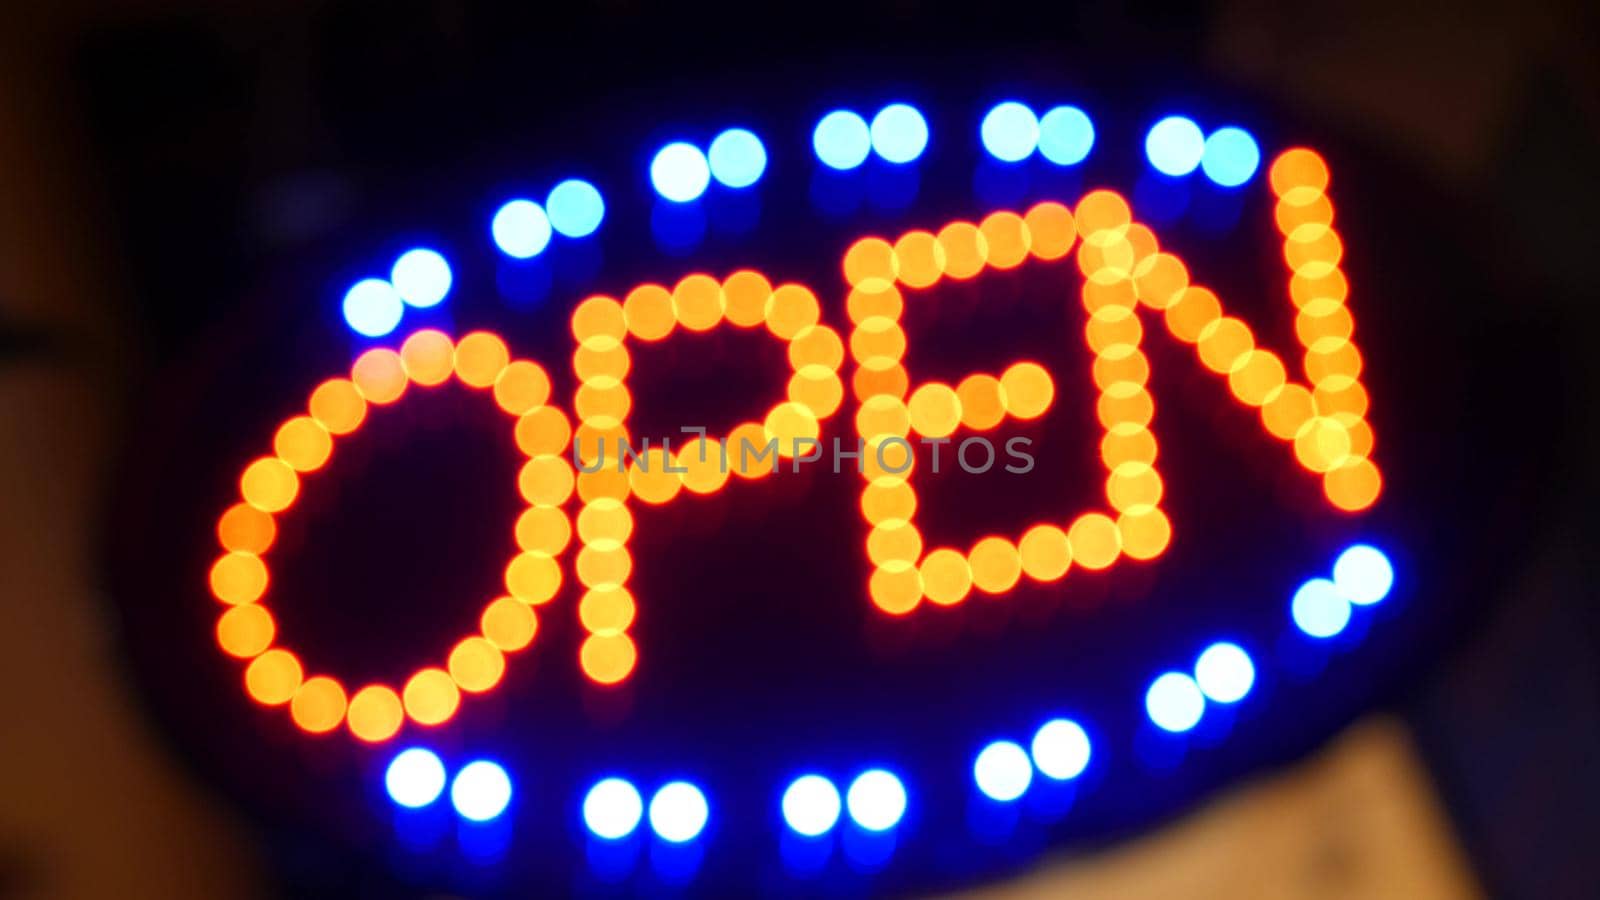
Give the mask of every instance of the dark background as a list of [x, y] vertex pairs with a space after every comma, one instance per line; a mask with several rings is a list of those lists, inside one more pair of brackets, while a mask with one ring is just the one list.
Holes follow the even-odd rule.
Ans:
[[[576, 145], [615, 140], [648, 147], [650, 132], [607, 133], [612, 111], [721, 109], [749, 102], [753, 86], [707, 89], [707, 73], [813, 67], [824, 57], [858, 78], [900, 78], [903, 64], [939, 62], [947, 97], [963, 65], [984, 88], [1011, 61], [1019, 85], [1062, 64], [1097, 84], [1132, 66], [1156, 83], [1193, 71], [1373, 156], [1373, 170], [1416, 177], [1416, 196], [1453, 212], [1447, 247], [1433, 247], [1440, 283], [1471, 283], [1461, 297], [1492, 297], [1503, 309], [1465, 311], [1484, 330], [1443, 348], [1442, 365], [1482, 372], [1515, 361], [1507, 383], [1542, 391], [1531, 403], [1472, 382], [1450, 404], [1481, 420], [1447, 463], [1508, 496], [1486, 517], [1463, 502], [1457, 527], [1480, 530], [1472, 546], [1504, 549], [1505, 558], [1461, 559], [1463, 569], [1493, 572], [1493, 599], [1439, 624], [1425, 643], [1446, 648], [1384, 695], [1383, 706], [1404, 716], [1483, 889], [1515, 896], [1585, 896], [1600, 879], [1582, 847], [1592, 842], [1600, 782], [1587, 762], [1600, 747], [1591, 544], [1584, 502], [1593, 496], [1593, 255], [1597, 116], [1591, 12], [1554, 5], [1500, 13], [1325, 9], [1291, 14], [1227, 3], [1180, 13], [1162, 9], [1015, 11], [963, 18], [915, 4], [806, 15], [776, 26], [737, 9], [701, 19], [622, 6], [511, 12], [438, 3], [379, 9], [307, 5], [250, 13], [139, 3], [117, 10], [65, 8], [19, 16], [4, 41], [3, 317], [12, 493], [6, 555], [10, 683], [25, 700], [13, 774], [22, 785], [39, 759], [106, 740], [105, 722], [150, 715], [150, 701], [124, 669], [149, 643], [78, 643], [125, 593], [97, 598], [106, 546], [123, 547], [140, 520], [113, 512], [128, 490], [130, 449], [161, 445], [151, 415], [176, 363], [227, 352], [205, 344], [249, 322], [282, 322], [272, 291], [317, 291], [292, 307], [328, 311], [355, 261], [386, 258], [387, 244], [443, 204], [462, 171], [506, 171], [530, 156], [531, 118]], [[72, 862], [49, 809], [113, 847], [165, 809], [188, 830], [205, 820], [165, 771], [101, 806], [36, 786], [1, 806], [0, 890], [63, 892], [61, 869], [115, 865]], [[256, 877], [287, 892], [318, 882], [321, 862], [268, 853]], [[75, 678], [72, 647], [122, 687], [103, 697]], [[101, 746], [157, 755], [142, 724]], [[1465, 358], [1505, 337], [1520, 350], [1507, 360]], [[153, 870], [159, 851], [125, 849], [140, 869]]]

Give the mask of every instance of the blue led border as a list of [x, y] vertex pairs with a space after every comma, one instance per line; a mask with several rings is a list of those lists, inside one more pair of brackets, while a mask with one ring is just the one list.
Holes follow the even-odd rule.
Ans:
[[[649, 165], [649, 179], [658, 197], [674, 206], [700, 200], [713, 184], [736, 191], [753, 187], [766, 173], [769, 164], [765, 145], [755, 133], [741, 126], [721, 131], [704, 150], [689, 140], [673, 140], [656, 151]], [[593, 184], [578, 178], [567, 178], [552, 186], [543, 204], [526, 197], [509, 198], [496, 210], [487, 228], [493, 243], [507, 258], [525, 262], [547, 253], [557, 237], [577, 242], [594, 236], [603, 224], [607, 210], [603, 193]], [[873, 155], [891, 165], [907, 165], [923, 157], [931, 140], [926, 117], [912, 104], [897, 102], [884, 106], [869, 120], [853, 110], [836, 109], [821, 117], [810, 135], [814, 157], [826, 168], [839, 171], [858, 169]], [[980, 142], [990, 157], [1002, 165], [1020, 164], [1037, 155], [1058, 166], [1075, 166], [1087, 160], [1097, 137], [1090, 116], [1077, 106], [1057, 105], [1040, 116], [1020, 101], [1006, 100], [988, 110], [979, 125]], [[407, 308], [432, 308], [447, 298], [453, 277], [446, 258], [435, 248], [417, 247], [400, 254], [387, 278], [362, 277], [345, 292], [340, 305], [348, 328], [363, 338], [381, 338], [397, 330]], [[1143, 150], [1153, 170], [1176, 179], [1200, 171], [1217, 186], [1228, 189], [1242, 187], [1259, 171], [1262, 154], [1252, 134], [1237, 126], [1222, 126], [1207, 136], [1193, 119], [1173, 114], [1155, 123], [1147, 132]]]
[[[823, 841], [847, 816], [856, 828], [874, 834], [892, 833], [902, 821], [912, 797], [901, 778], [887, 768], [872, 767], [855, 774], [842, 793], [836, 781], [819, 770], [803, 773], [773, 793], [791, 838]], [[712, 805], [702, 788], [680, 779], [656, 787], [647, 807], [635, 783], [613, 773], [591, 785], [578, 805], [585, 825], [593, 839], [616, 842], [632, 837], [646, 820], [658, 839], [680, 845], [701, 838], [712, 817]], [[1011, 739], [994, 740], [977, 753], [970, 773], [975, 787], [994, 804], [1019, 802], [1034, 786], [1035, 777], [1062, 784], [1078, 780], [1100, 756], [1083, 725], [1069, 718], [1052, 718], [1031, 735], [1027, 748]], [[1158, 729], [1176, 737], [1198, 728], [1210, 705], [1234, 706], [1251, 695], [1260, 675], [1247, 650], [1233, 641], [1216, 641], [1200, 651], [1191, 674], [1175, 669], [1156, 675], [1145, 692], [1145, 716]], [[476, 823], [495, 819], [508, 809], [513, 793], [512, 780], [500, 765], [483, 759], [467, 763], [450, 779], [437, 753], [414, 745], [399, 752], [385, 769], [385, 788], [395, 805], [418, 810], [440, 800], [448, 783], [451, 802], [460, 817]], [[1357, 543], [1344, 550], [1332, 565], [1332, 578], [1316, 577], [1304, 582], [1290, 601], [1290, 622], [1301, 634], [1315, 641], [1329, 641], [1345, 631], [1357, 611], [1376, 606], [1390, 595], [1395, 575], [1387, 555], [1371, 544]]]

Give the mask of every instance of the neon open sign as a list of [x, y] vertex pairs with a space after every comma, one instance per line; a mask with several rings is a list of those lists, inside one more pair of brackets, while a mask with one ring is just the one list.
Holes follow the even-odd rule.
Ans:
[[[316, 383], [302, 409], [279, 425], [269, 451], [242, 467], [238, 498], [216, 521], [220, 551], [209, 571], [209, 591], [223, 606], [215, 631], [221, 649], [242, 661], [245, 693], [314, 736], [344, 732], [363, 744], [379, 744], [449, 723], [473, 696], [490, 693], [542, 630], [576, 620], [584, 633], [576, 663], [594, 685], [624, 684], [652, 649], [631, 635], [636, 618], [650, 615], [651, 597], [632, 578], [636, 511], [730, 490], [735, 495], [824, 459], [856, 480], [866, 536], [858, 597], [889, 622], [1040, 583], [1157, 560], [1184, 532], [1166, 511], [1148, 347], [1166, 338], [1193, 349], [1192, 367], [1248, 409], [1336, 513], [1365, 512], [1383, 492], [1369, 408], [1325, 160], [1311, 149], [1281, 152], [1267, 168], [1285, 271], [1278, 288], [1300, 346], [1274, 350], [1142, 222], [1128, 200], [1110, 189], [852, 242], [839, 260], [840, 283], [812, 285], [776, 280], [750, 267], [584, 298], [570, 310], [571, 360], [526, 359], [494, 332], [423, 329], [360, 354], [347, 373]], [[499, 411], [523, 459], [513, 489], [522, 503], [500, 594], [485, 599], [476, 629], [396, 683], [349, 684], [313, 669], [277, 634], [268, 565], [278, 526], [343, 441], [388, 407], [453, 381]], [[948, 465], [1029, 465], [1038, 449], [1006, 438], [1006, 427], [1037, 420], [1072, 398], [1057, 389], [1057, 372], [1030, 358], [941, 380], [916, 371], [917, 310], [927, 291], [1015, 270], [1040, 272], [1027, 302], [1071, 306], [1082, 329], [1058, 338], [1088, 346], [1097, 446], [1103, 484], [1099, 502], [950, 542], [925, 539], [920, 489], [929, 475], [918, 452], [945, 452]], [[692, 428], [653, 443], [632, 426], [634, 356], [681, 335], [732, 330], [762, 335], [784, 348], [785, 393], [721, 434]], [[844, 796], [821, 774], [793, 779], [781, 794], [783, 820], [802, 836], [826, 833], [845, 810], [867, 831], [891, 829], [905, 810], [907, 787], [889, 770], [857, 772]], [[1202, 652], [1192, 674], [1168, 671], [1151, 681], [1145, 700], [1151, 722], [1173, 733], [1194, 727], [1207, 702], [1234, 704], [1251, 691], [1256, 669], [1243, 648], [1221, 641]], [[1011, 801], [1026, 791], [1033, 774], [1071, 780], [1089, 763], [1089, 737], [1076, 721], [1051, 719], [1027, 745], [997, 740], [977, 756], [972, 777], [987, 797]], [[757, 182], [766, 167], [765, 149], [750, 131], [730, 129], [704, 152], [681, 142], [662, 149], [650, 168], [658, 193], [671, 203], [697, 199], [712, 179], [737, 190]], [[1384, 599], [1393, 575], [1381, 551], [1357, 544], [1294, 595], [1291, 616], [1304, 634], [1335, 635], [1355, 608]], [[418, 249], [402, 257], [389, 281], [362, 281], [345, 297], [346, 320], [360, 333], [384, 337], [396, 329], [406, 306], [431, 307], [449, 293], [450, 267], [436, 252]], [[496, 215], [491, 231], [502, 252], [519, 260], [543, 253], [553, 232], [579, 238], [599, 228], [605, 207], [592, 185], [563, 181], [543, 205], [515, 199]], [[895, 164], [915, 159], [928, 142], [927, 126], [911, 108], [892, 104], [869, 124], [850, 113], [825, 116], [813, 133], [817, 159], [834, 170], [856, 166], [872, 152]], [[1082, 112], [1063, 106], [1041, 118], [1011, 102], [994, 108], [981, 127], [988, 153], [1009, 162], [1039, 153], [1059, 166], [1081, 163], [1094, 139]], [[1171, 176], [1197, 169], [1227, 189], [1248, 183], [1260, 160], [1252, 138], [1237, 129], [1220, 129], [1209, 138], [1170, 118], [1149, 131], [1150, 162]], [[608, 839], [632, 832], [645, 812], [633, 785], [614, 777], [593, 785], [582, 806], [591, 833]], [[704, 827], [711, 804], [696, 785], [662, 785], [651, 805], [651, 822], [666, 840], [690, 840]], [[426, 806], [443, 792], [447, 776], [431, 751], [414, 747], [392, 758], [388, 792], [402, 806]], [[456, 808], [468, 819], [491, 819], [505, 808], [512, 787], [505, 771], [487, 762], [465, 766], [455, 776]], [[551, 371], [569, 365], [576, 389], [570, 398], [553, 394]], [[552, 602], [575, 584], [576, 609]], [[843, 309], [848, 321], [829, 321], [823, 308]]]

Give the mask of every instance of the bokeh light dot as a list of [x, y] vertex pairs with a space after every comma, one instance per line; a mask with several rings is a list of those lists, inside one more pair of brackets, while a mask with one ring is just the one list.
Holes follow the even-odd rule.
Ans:
[[451, 802], [459, 815], [471, 821], [487, 822], [501, 815], [510, 803], [513, 788], [510, 778], [501, 765], [485, 760], [478, 760], [469, 763], [458, 772], [451, 784]]
[[904, 103], [895, 103], [885, 107], [874, 116], [870, 128], [870, 142], [873, 149], [879, 156], [890, 163], [901, 164], [908, 163], [920, 157], [927, 146], [929, 135], [927, 123], [923, 116], [916, 108]]
[[592, 787], [583, 800], [582, 815], [586, 826], [592, 834], [607, 840], [617, 840], [634, 832], [643, 817], [643, 801], [637, 789], [629, 782], [621, 778], [612, 777], [601, 780]]
[[1335, 583], [1326, 579], [1310, 579], [1296, 591], [1291, 603], [1291, 615], [1298, 628], [1309, 636], [1317, 638], [1330, 638], [1340, 633], [1349, 622], [1351, 615], [1351, 606], [1349, 601], [1340, 591]]
[[826, 114], [818, 123], [812, 136], [813, 148], [819, 160], [829, 167], [838, 170], [856, 169], [865, 161], [872, 149], [872, 140], [869, 126], [859, 114], [846, 110], [837, 110]]
[[1033, 111], [1020, 102], [1007, 101], [996, 105], [984, 117], [980, 126], [980, 138], [985, 148], [990, 155], [1004, 162], [1019, 162], [1032, 155], [1040, 141], [1040, 123]]
[[821, 775], [806, 774], [793, 781], [785, 791], [781, 800], [781, 809], [785, 821], [792, 830], [805, 837], [816, 837], [832, 829], [841, 815], [842, 803], [839, 791], [831, 781]]
[[241, 658], [252, 658], [261, 654], [270, 646], [276, 633], [276, 626], [269, 612], [260, 604], [249, 603], [228, 608], [220, 618], [216, 630], [217, 641], [223, 650], [233, 656]]
[[686, 781], [672, 781], [660, 787], [650, 801], [648, 816], [652, 830], [660, 838], [671, 843], [683, 843], [693, 840], [701, 834], [709, 818], [709, 806], [703, 792], [696, 786]]
[[491, 233], [496, 246], [506, 255], [519, 259], [529, 259], [542, 253], [548, 245], [553, 232], [550, 220], [543, 208], [533, 201], [525, 199], [514, 199], [501, 206], [491, 221]]
[[1046, 778], [1063, 781], [1078, 777], [1088, 767], [1093, 750], [1088, 733], [1083, 730], [1083, 726], [1069, 719], [1052, 719], [1039, 727], [1029, 748], [1029, 752], [1034, 758], [1034, 764]]
[[1193, 120], [1180, 116], [1169, 116], [1156, 123], [1148, 132], [1145, 143], [1146, 155], [1152, 166], [1164, 174], [1171, 176], [1182, 176], [1193, 172], [1200, 164], [1205, 150], [1205, 138], [1199, 127]]
[[1152, 722], [1165, 731], [1176, 733], [1189, 731], [1200, 721], [1204, 710], [1205, 697], [1192, 677], [1178, 672], [1168, 672], [1156, 678], [1147, 691], [1145, 702], [1147, 713]]
[[460, 704], [460, 690], [445, 670], [434, 668], [424, 668], [414, 673], [407, 681], [402, 691], [403, 705], [408, 715], [419, 724], [431, 726], [440, 724], [452, 718]]
[[398, 805], [412, 809], [424, 807], [434, 802], [443, 792], [447, 778], [443, 763], [435, 753], [424, 748], [414, 747], [401, 752], [391, 762], [385, 772], [385, 787], [391, 799]]
[[352, 381], [336, 378], [325, 381], [312, 391], [308, 404], [308, 411], [320, 424], [332, 434], [339, 435], [348, 434], [360, 426], [366, 415], [366, 402]]
[[274, 437], [274, 453], [297, 472], [309, 472], [320, 468], [330, 455], [333, 447], [330, 433], [320, 422], [309, 416], [298, 416], [286, 420], [279, 428]]
[[493, 643], [483, 637], [473, 636], [461, 640], [448, 655], [447, 667], [451, 677], [462, 690], [472, 692], [488, 691], [498, 684], [505, 671], [505, 663], [503, 655]]
[[290, 701], [303, 680], [303, 668], [295, 655], [286, 650], [275, 648], [266, 651], [252, 660], [245, 672], [245, 682], [248, 694], [257, 702], [266, 705], [280, 705]]
[[338, 727], [344, 719], [347, 709], [347, 695], [338, 681], [326, 676], [317, 676], [305, 680], [295, 692], [290, 702], [291, 717], [295, 724], [310, 734], [324, 734]]
[[404, 713], [402, 702], [394, 690], [382, 685], [370, 685], [359, 690], [351, 697], [346, 715], [346, 723], [351, 733], [359, 740], [374, 743], [387, 740], [396, 734], [403, 725]]
[[711, 169], [704, 153], [698, 148], [686, 142], [674, 142], [668, 144], [658, 151], [651, 161], [649, 170], [651, 182], [657, 193], [669, 201], [680, 203], [696, 200], [704, 193], [711, 179]]
[[446, 259], [435, 250], [419, 247], [403, 253], [395, 262], [391, 271], [391, 282], [395, 291], [405, 303], [418, 308], [434, 307], [446, 297], [452, 284], [452, 272]]
[[266, 589], [270, 576], [264, 563], [254, 554], [235, 551], [222, 555], [212, 567], [208, 578], [213, 597], [226, 604], [249, 604], [259, 599]]
[[1195, 678], [1201, 690], [1208, 699], [1222, 703], [1231, 703], [1239, 701], [1249, 693], [1255, 681], [1255, 668], [1248, 654], [1239, 645], [1229, 642], [1218, 642], [1209, 646], [1200, 655], [1195, 666]]
[[767, 163], [767, 155], [763, 144], [755, 134], [745, 129], [733, 128], [724, 131], [713, 140], [709, 148], [708, 159], [711, 175], [722, 185], [735, 189], [747, 187], [757, 182], [764, 173]]
[[1056, 106], [1039, 119], [1038, 150], [1043, 157], [1057, 165], [1075, 165], [1082, 162], [1092, 150], [1095, 138], [1095, 131], [1091, 120], [1085, 112], [1075, 106]]
[[554, 231], [568, 238], [582, 238], [594, 233], [603, 221], [606, 207], [601, 194], [591, 183], [577, 179], [568, 179], [557, 184], [551, 191], [546, 200], [545, 209], [550, 224]]
[[886, 831], [899, 823], [905, 812], [907, 797], [904, 786], [898, 777], [885, 769], [873, 769], [862, 773], [851, 784], [846, 795], [846, 806], [853, 821], [867, 831]]
[[524, 648], [531, 642], [538, 629], [537, 616], [529, 606], [511, 597], [499, 597], [486, 608], [480, 617], [480, 630], [484, 638], [502, 651], [513, 652]]
[[348, 290], [344, 297], [342, 305], [344, 318], [351, 329], [365, 337], [379, 337], [389, 334], [398, 326], [403, 314], [404, 304], [400, 296], [389, 282], [380, 279], [370, 278], [359, 281]]
[[1340, 593], [1352, 603], [1359, 605], [1370, 605], [1381, 601], [1388, 595], [1393, 585], [1394, 575], [1392, 564], [1383, 552], [1370, 545], [1358, 544], [1347, 548], [1338, 558], [1333, 567], [1333, 580]]
[[973, 768], [974, 779], [979, 790], [990, 799], [1000, 802], [1008, 802], [1018, 799], [1026, 792], [1032, 781], [1033, 766], [1026, 751], [1017, 743], [1001, 740], [987, 745], [976, 757]]
[[292, 504], [298, 493], [298, 477], [287, 463], [275, 457], [263, 457], [252, 462], [240, 476], [240, 489], [242, 498], [251, 506], [260, 511], [271, 513], [282, 511]]
[[1201, 166], [1206, 176], [1217, 185], [1231, 188], [1243, 185], [1255, 174], [1260, 164], [1260, 150], [1254, 138], [1242, 129], [1230, 126], [1216, 130], [1205, 140], [1201, 162]]
[[586, 676], [597, 683], [606, 685], [619, 683], [631, 673], [637, 661], [637, 650], [632, 640], [625, 634], [591, 635], [584, 640], [580, 648], [580, 665]]
[[1035, 766], [1047, 777], [1056, 780], [1068, 780], [1078, 777], [1088, 766], [1092, 752], [1092, 746], [1086, 731], [1077, 723], [1069, 719], [1054, 719], [1042, 725], [1035, 734], [1030, 746], [1031, 755]]

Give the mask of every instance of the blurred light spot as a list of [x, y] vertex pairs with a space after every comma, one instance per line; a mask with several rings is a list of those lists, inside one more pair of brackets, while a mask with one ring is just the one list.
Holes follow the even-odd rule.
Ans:
[[1207, 698], [1220, 703], [1234, 703], [1247, 695], [1253, 686], [1255, 675], [1253, 663], [1247, 653], [1238, 645], [1228, 642], [1217, 642], [1206, 648], [1200, 655], [1196, 663], [1195, 676], [1201, 690]]
[[260, 655], [271, 645], [276, 632], [275, 623], [266, 608], [256, 603], [244, 603], [227, 609], [220, 618], [216, 628], [218, 645], [226, 652], [236, 657], [247, 659]]
[[1058, 165], [1075, 165], [1083, 161], [1091, 151], [1096, 136], [1091, 119], [1081, 109], [1071, 106], [1058, 106], [1047, 112], [1039, 121], [1038, 149], [1047, 160]]
[[658, 837], [672, 843], [685, 843], [699, 836], [707, 823], [709, 815], [708, 803], [702, 791], [694, 785], [685, 781], [675, 781], [662, 786], [654, 795], [649, 806], [648, 814], [651, 827]]
[[494, 242], [503, 253], [518, 259], [527, 259], [538, 255], [548, 246], [552, 233], [551, 223], [543, 208], [533, 201], [525, 199], [515, 199], [504, 204], [495, 214], [491, 223], [491, 231]]
[[1340, 633], [1349, 622], [1351, 615], [1350, 602], [1340, 591], [1334, 582], [1320, 578], [1307, 581], [1294, 595], [1291, 606], [1291, 614], [1296, 625], [1307, 635], [1318, 638], [1330, 638]]
[[[352, 735], [359, 740], [372, 743], [386, 741], [399, 731], [405, 721], [402, 701], [392, 688], [381, 685], [370, 685], [359, 690], [351, 697], [346, 715], [346, 723]], [[441, 776], [440, 787], [443, 783]]]
[[1260, 152], [1257, 143], [1249, 133], [1237, 127], [1225, 127], [1215, 131], [1205, 140], [1201, 162], [1202, 169], [1207, 177], [1215, 183], [1224, 187], [1237, 187], [1247, 182], [1258, 169], [1260, 162]]
[[989, 798], [1001, 802], [1010, 802], [1022, 796], [1031, 784], [1033, 767], [1027, 753], [1017, 743], [1001, 740], [989, 744], [977, 755], [973, 769], [974, 779], [980, 791]]
[[675, 142], [667, 145], [657, 152], [650, 165], [650, 176], [652, 184], [659, 195], [668, 200], [680, 203], [696, 200], [704, 193], [710, 181], [711, 171], [705, 155], [696, 147], [685, 142]]
[[385, 787], [391, 799], [398, 805], [409, 808], [419, 808], [431, 804], [442, 794], [446, 780], [445, 768], [439, 757], [431, 751], [420, 747], [404, 750], [392, 760], [385, 772]]
[[580, 648], [580, 666], [587, 677], [600, 684], [615, 684], [627, 677], [637, 661], [637, 650], [631, 638], [626, 634], [599, 635], [591, 633], [583, 642]]
[[586, 827], [596, 836], [609, 840], [620, 839], [632, 833], [638, 825], [643, 815], [643, 804], [640, 794], [632, 784], [622, 778], [606, 778], [595, 784], [585, 796], [582, 807], [582, 813]]
[[767, 155], [761, 140], [749, 130], [735, 128], [726, 130], [717, 136], [712, 142], [709, 149], [709, 166], [711, 175], [720, 183], [727, 187], [736, 189], [750, 186], [760, 179], [767, 165]]
[[344, 317], [351, 329], [366, 337], [380, 337], [391, 333], [400, 322], [404, 307], [402, 299], [389, 282], [380, 279], [370, 278], [358, 282], [349, 289], [344, 298], [342, 306]]
[[859, 114], [846, 110], [836, 110], [825, 115], [818, 123], [813, 133], [812, 141], [814, 150], [819, 160], [829, 167], [838, 170], [854, 169], [864, 163], [872, 148], [872, 140], [870, 130], [865, 120]]
[[1205, 150], [1205, 138], [1197, 124], [1193, 120], [1180, 116], [1170, 116], [1159, 121], [1148, 132], [1145, 143], [1146, 154], [1152, 166], [1164, 174], [1171, 176], [1187, 175], [1200, 165]]
[[1158, 677], [1148, 689], [1145, 700], [1146, 710], [1152, 722], [1165, 731], [1177, 733], [1189, 731], [1199, 722], [1203, 714], [1205, 699], [1198, 685], [1190, 676], [1176, 672], [1168, 672]]
[[391, 272], [391, 282], [395, 291], [405, 303], [418, 308], [427, 308], [437, 305], [449, 292], [452, 282], [452, 273], [447, 261], [436, 251], [426, 248], [415, 248], [404, 253], [396, 260]]
[[547, 197], [545, 207], [551, 227], [558, 233], [568, 238], [583, 238], [595, 232], [604, 218], [605, 206], [601, 194], [591, 183], [576, 179], [568, 179], [556, 185]]
[[980, 126], [980, 136], [985, 149], [994, 157], [1005, 162], [1018, 162], [1033, 154], [1039, 143], [1040, 135], [1040, 124], [1033, 111], [1020, 102], [1007, 101], [994, 106], [984, 117]]
[[1333, 580], [1340, 593], [1352, 603], [1360, 605], [1370, 605], [1383, 600], [1391, 590], [1394, 577], [1392, 565], [1383, 552], [1369, 545], [1359, 544], [1350, 547], [1341, 554], [1333, 566]]
[[853, 821], [867, 831], [884, 831], [896, 826], [904, 815], [907, 802], [906, 792], [900, 779], [888, 771], [881, 769], [873, 769], [862, 773], [851, 784], [846, 795], [846, 806]]
[[449, 720], [459, 708], [460, 692], [458, 687], [446, 671], [436, 668], [425, 668], [417, 671], [407, 680], [402, 691], [403, 705], [408, 715], [421, 725], [437, 725]]
[[279, 647], [266, 651], [254, 659], [246, 669], [245, 678], [247, 691], [256, 702], [266, 705], [279, 705], [289, 702], [302, 683], [303, 669], [295, 655]]
[[782, 813], [785, 821], [792, 830], [806, 837], [816, 837], [830, 830], [836, 824], [842, 809], [840, 794], [832, 782], [821, 775], [809, 774], [798, 778], [785, 790], [781, 802]]
[[1086, 768], [1091, 757], [1091, 743], [1085, 730], [1074, 721], [1066, 719], [1055, 719], [1042, 726], [1036, 733], [1031, 744], [1031, 752], [1034, 764], [1043, 775], [1056, 780], [1066, 780], [1078, 777]]
[[920, 157], [927, 146], [929, 134], [927, 124], [923, 116], [916, 108], [904, 103], [897, 103], [886, 106], [873, 118], [870, 128], [870, 144], [879, 156], [889, 162], [899, 164], [908, 163]]
[[500, 765], [486, 760], [479, 760], [467, 764], [455, 777], [451, 785], [451, 801], [458, 814], [471, 821], [484, 822], [494, 819], [503, 813], [509, 804], [512, 792], [512, 784], [508, 775]]

